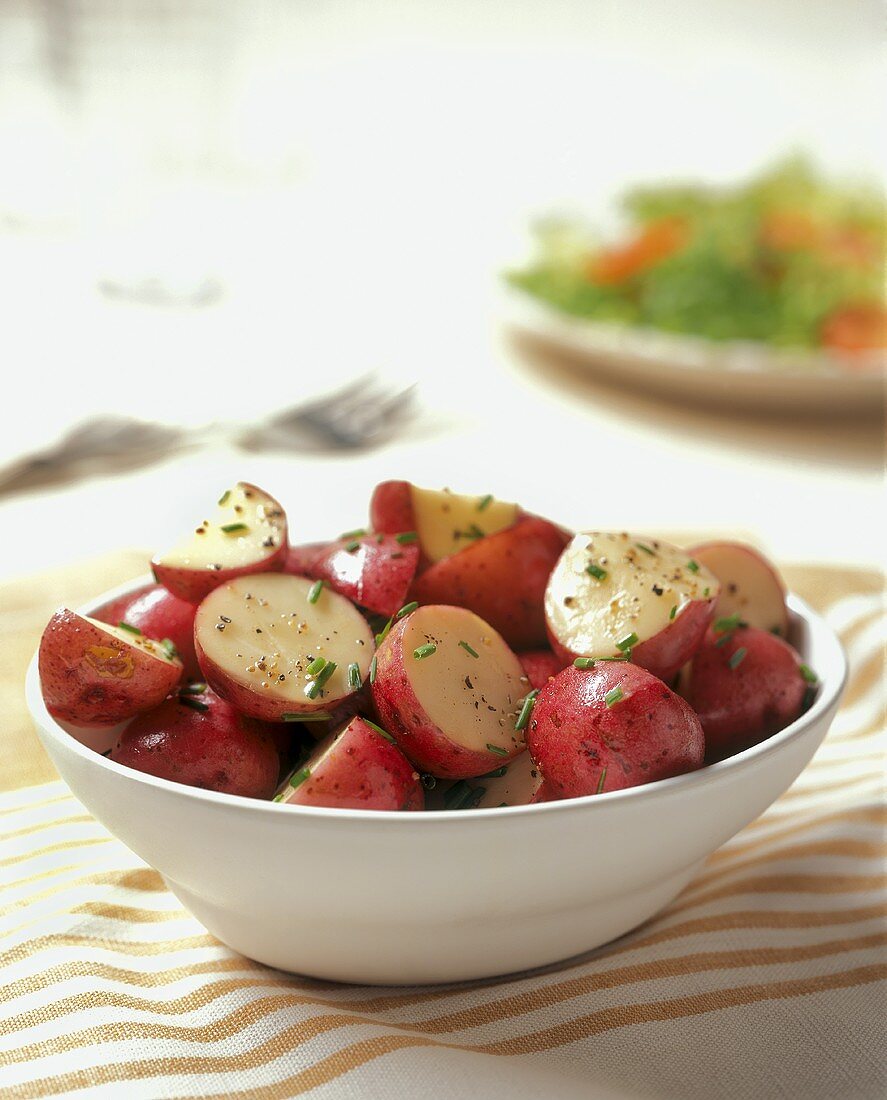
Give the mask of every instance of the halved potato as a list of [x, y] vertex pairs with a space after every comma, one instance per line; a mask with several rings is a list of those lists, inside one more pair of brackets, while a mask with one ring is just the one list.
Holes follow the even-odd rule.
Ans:
[[218, 585], [243, 575], [281, 570], [285, 564], [288, 550], [286, 516], [281, 506], [273, 497], [251, 484], [240, 482], [223, 494], [216, 505], [212, 520], [202, 520], [190, 535], [169, 551], [152, 559], [152, 567], [156, 580], [181, 599], [197, 604]]
[[697, 561], [704, 565], [718, 578], [721, 588], [715, 611], [715, 619], [726, 618], [736, 614], [748, 625], [786, 637], [788, 630], [788, 615], [785, 596], [785, 587], [775, 567], [757, 550], [744, 544], [724, 541], [707, 543], [693, 548], [690, 552]]
[[198, 660], [206, 680], [214, 690], [244, 714], [269, 721], [311, 719], [331, 712], [358, 690], [367, 677], [374, 650], [374, 637], [364, 618], [348, 600], [325, 587], [322, 582], [284, 574], [263, 574], [238, 578], [214, 590], [199, 606], [195, 620], [195, 641]]
[[161, 644], [135, 631], [109, 625], [66, 609], [60, 609], [52, 617], [44, 630], [39, 649], [38, 664], [43, 696], [48, 710], [56, 718], [78, 726], [110, 726], [159, 704], [181, 679], [182, 662]]
[[521, 701], [530, 689], [519, 660], [496, 631], [474, 613], [458, 607], [428, 605], [413, 612], [399, 622], [378, 649], [376, 671], [371, 691], [382, 724], [396, 739], [402, 750], [419, 769], [443, 778], [464, 778], [483, 774], [499, 766], [524, 750], [524, 736], [516, 727]]
[[562, 554], [549, 579], [545, 594], [545, 612], [552, 648], [567, 663], [577, 657], [618, 657], [630, 654], [633, 662], [663, 679], [670, 679], [701, 644], [720, 591], [717, 578], [688, 552], [663, 541], [624, 533], [586, 532], [577, 534]]

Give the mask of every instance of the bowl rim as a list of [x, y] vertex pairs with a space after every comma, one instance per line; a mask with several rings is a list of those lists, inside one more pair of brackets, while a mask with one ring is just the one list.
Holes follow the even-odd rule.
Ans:
[[[847, 658], [836, 634], [822, 616], [796, 595], [788, 592], [786, 600], [792, 621], [802, 621], [830, 651], [827, 670], [817, 669], [820, 690], [810, 708], [789, 725], [772, 736], [728, 758], [687, 773], [620, 790], [555, 801], [503, 807], [475, 808], [466, 811], [426, 810], [416, 813], [293, 805], [235, 795], [182, 784], [133, 769], [112, 761], [68, 733], [47, 711], [40, 686], [37, 649], [29, 664], [24, 685], [27, 705], [42, 740], [48, 739], [87, 762], [129, 781], [164, 790], [173, 796], [265, 814], [289, 814], [294, 821], [304, 817], [331, 822], [372, 821], [380, 824], [406, 821], [424, 828], [447, 821], [452, 829], [456, 822], [494, 822], [532, 814], [554, 815], [583, 810], [590, 811], [592, 805], [608, 807], [637, 800], [669, 797], [684, 791], [718, 783], [727, 774], [752, 769], [760, 759], [772, 756], [802, 736], [839, 702], [848, 674]], [[100, 595], [77, 608], [77, 613], [88, 615], [103, 604], [156, 581], [150, 574], [143, 574]]]

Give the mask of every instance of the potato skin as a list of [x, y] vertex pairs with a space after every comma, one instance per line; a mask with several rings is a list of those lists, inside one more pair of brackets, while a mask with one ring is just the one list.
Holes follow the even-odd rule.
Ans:
[[[740, 627], [725, 636], [710, 629], [702, 646], [682, 673], [677, 689], [697, 713], [705, 733], [707, 758], [713, 760], [732, 755], [773, 735], [797, 718], [802, 710], [807, 685], [800, 672], [800, 656], [786, 641], [768, 632], [752, 627]], [[729, 665], [741, 648], [746, 651], [734, 668]]]
[[179, 660], [167, 661], [121, 640], [68, 609], [58, 609], [46, 626], [39, 646], [38, 663], [43, 697], [49, 712], [55, 718], [77, 726], [94, 727], [113, 725], [158, 705], [178, 683], [182, 674], [182, 664]]
[[555, 676], [565, 667], [565, 663], [552, 651], [548, 649], [539, 649], [522, 652], [517, 654], [532, 689], [540, 689], [547, 683], [549, 679]]
[[[419, 548], [417, 543], [402, 545], [391, 535], [370, 535], [352, 539], [291, 548], [285, 572], [323, 580], [335, 591], [372, 612], [391, 617], [404, 605], [419, 562]], [[358, 543], [357, 549], [349, 550], [345, 547]]]
[[492, 535], [485, 536], [459, 552], [430, 566], [417, 578], [412, 591], [413, 598], [424, 604], [435, 603], [455, 605], [469, 609], [493, 626], [514, 649], [530, 649], [545, 645], [547, 639], [543, 599], [548, 578], [569, 539], [566, 533], [548, 521], [534, 516], [524, 515], [511, 527]]
[[455, 743], [427, 716], [411, 685], [402, 637], [409, 619], [403, 619], [395, 625], [376, 653], [376, 676], [371, 688], [373, 703], [380, 723], [395, 739], [402, 752], [420, 771], [428, 772], [439, 778], [461, 779], [478, 776], [501, 766], [523, 750], [522, 744], [510, 758], [487, 751], [473, 751]]
[[295, 789], [288, 789], [284, 800], [289, 804], [388, 811], [418, 811], [424, 809], [424, 793], [419, 774], [399, 749], [359, 717], [353, 717], [343, 730], [318, 745], [312, 759], [323, 757], [314, 769], [311, 758], [307, 763], [310, 776]]
[[[567, 798], [623, 789], [694, 770], [703, 763], [705, 740], [700, 722], [687, 703], [648, 671], [626, 662], [600, 662], [588, 671], [567, 667], [539, 692], [530, 722], [527, 741], [530, 754], [542, 772], [547, 798]], [[604, 697], [616, 687], [622, 690], [623, 698], [608, 708]]]
[[715, 618], [728, 616], [737, 612], [749, 625], [787, 636], [789, 624], [785, 585], [775, 565], [754, 547], [739, 542], [721, 541], [701, 544], [690, 549], [690, 553], [717, 577], [722, 587], [715, 609]]
[[110, 758], [121, 764], [155, 776], [195, 787], [254, 798], [271, 798], [276, 787], [279, 770], [279, 755], [270, 732], [259, 723], [241, 716], [226, 702], [208, 690], [195, 698], [209, 708], [201, 712], [175, 698], [168, 699], [155, 709], [134, 719], [124, 731]]
[[93, 613], [92, 617], [114, 626], [124, 621], [142, 631], [145, 636], [156, 640], [169, 639], [175, 645], [184, 666], [184, 677], [190, 681], [201, 678], [194, 645], [194, 620], [197, 605], [176, 598], [162, 585], [154, 584], [145, 586], [133, 592], [106, 603]]
[[410, 483], [402, 480], [391, 480], [377, 484], [370, 501], [369, 512], [370, 526], [374, 532], [393, 534], [415, 531], [416, 526], [411, 494]]

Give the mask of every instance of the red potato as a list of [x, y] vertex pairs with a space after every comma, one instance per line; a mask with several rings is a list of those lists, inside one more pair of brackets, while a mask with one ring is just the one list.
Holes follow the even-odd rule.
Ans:
[[386, 482], [378, 486], [371, 501], [370, 512], [372, 525], [377, 531], [391, 533], [416, 531], [424, 564], [437, 562], [462, 551], [476, 540], [499, 532], [513, 526], [522, 514], [516, 504], [497, 500], [490, 495], [476, 496], [452, 493], [449, 489], [439, 490], [424, 489], [406, 482]]
[[[393, 535], [366, 535], [308, 547], [291, 548], [286, 571], [326, 581], [332, 589], [370, 611], [390, 617], [406, 604], [408, 591], [415, 575], [419, 558], [419, 548], [415, 543], [401, 545]], [[298, 568], [291, 568], [291, 562]]]
[[194, 646], [194, 620], [196, 612], [195, 605], [177, 598], [161, 585], [147, 585], [135, 591], [104, 604], [92, 614], [96, 620], [116, 626], [122, 621], [138, 629], [147, 637], [159, 641], [167, 638], [173, 643], [183, 664], [185, 678], [191, 680], [199, 679], [200, 671]]
[[149, 639], [118, 627], [111, 626], [61, 608], [53, 615], [44, 631], [39, 647], [38, 664], [43, 696], [48, 710], [55, 718], [77, 726], [92, 727], [113, 725], [156, 706], [179, 682], [183, 671], [181, 661], [168, 655], [161, 645]]
[[376, 652], [376, 674], [371, 689], [374, 704], [383, 726], [394, 736], [399, 746], [418, 769], [443, 778], [466, 778], [490, 772], [524, 750], [523, 738], [514, 725], [527, 685], [520, 662], [498, 633], [476, 615], [462, 608], [432, 605], [419, 608], [397, 623]]
[[627, 662], [599, 662], [589, 671], [568, 667], [542, 689], [535, 702], [527, 736], [529, 752], [542, 773], [547, 791], [555, 798], [567, 798], [623, 789], [694, 770], [703, 764], [705, 739], [701, 724], [688, 704], [648, 671]]
[[240, 576], [283, 570], [288, 552], [286, 516], [281, 506], [273, 497], [251, 484], [239, 482], [219, 498], [213, 519], [201, 521], [179, 545], [152, 560], [152, 567], [156, 580], [179, 598], [196, 604], [218, 586]]
[[774, 734], [797, 718], [802, 711], [808, 684], [803, 675], [799, 655], [786, 641], [766, 631], [751, 627], [741, 627], [725, 633], [710, 630], [702, 646], [682, 673], [677, 689], [698, 714], [705, 734], [708, 759], [717, 759], [731, 755]]
[[517, 654], [525, 673], [529, 680], [530, 687], [534, 689], [542, 688], [549, 680], [560, 672], [565, 666], [564, 662], [549, 649], [521, 652]]
[[[525, 805], [540, 801], [539, 792], [542, 785], [542, 774], [528, 753], [525, 751], [512, 761], [494, 771], [493, 775], [472, 780], [471, 786], [483, 788], [483, 793], [475, 808], [493, 808], [505, 805], [512, 806]], [[495, 771], [504, 771], [503, 775], [496, 775]]]
[[306, 763], [298, 768], [283, 786], [275, 800], [298, 805], [389, 811], [416, 811], [424, 809], [424, 794], [419, 774], [396, 745], [361, 717], [353, 717], [340, 733], [333, 734], [319, 744]]
[[689, 552], [699, 563], [707, 567], [720, 581], [720, 593], [714, 612], [715, 619], [727, 617], [739, 612], [742, 620], [750, 625], [786, 637], [788, 632], [788, 616], [785, 587], [774, 565], [752, 547], [736, 542], [710, 542], [693, 548]]
[[291, 575], [310, 576], [309, 569], [311, 565], [320, 555], [326, 551], [331, 544], [327, 542], [308, 543], [310, 544], [289, 545], [283, 571]]
[[123, 732], [119, 744], [111, 753], [111, 759], [130, 768], [165, 779], [200, 788], [254, 798], [270, 798], [276, 788], [279, 770], [279, 755], [270, 731], [263, 724], [244, 717], [226, 702], [208, 690], [200, 695], [169, 698], [156, 708], [134, 719]]
[[362, 615], [348, 600], [327, 588], [322, 582], [285, 574], [269, 573], [238, 578], [214, 590], [199, 606], [195, 619], [195, 647], [204, 679], [220, 695], [246, 715], [267, 721], [298, 721], [303, 715], [312, 720], [334, 713], [366, 681], [374, 648], [373, 634]]
[[701, 644], [720, 592], [717, 578], [687, 552], [663, 541], [621, 533], [586, 532], [577, 534], [560, 558], [549, 579], [545, 594], [545, 613], [551, 647], [566, 665], [578, 656], [611, 657], [630, 651], [632, 661], [665, 681], [671, 679]]
[[406, 481], [391, 480], [378, 484], [374, 490], [370, 502], [369, 510], [370, 526], [376, 532], [392, 534], [415, 531], [416, 527], [410, 490], [410, 483]]
[[512, 527], [479, 539], [458, 553], [433, 564], [417, 578], [412, 591], [413, 598], [422, 603], [439, 603], [460, 606], [473, 611], [498, 631], [512, 647], [529, 650], [546, 642], [546, 625], [543, 600], [547, 582], [568, 540], [568, 535], [549, 522], [538, 517], [524, 516]]

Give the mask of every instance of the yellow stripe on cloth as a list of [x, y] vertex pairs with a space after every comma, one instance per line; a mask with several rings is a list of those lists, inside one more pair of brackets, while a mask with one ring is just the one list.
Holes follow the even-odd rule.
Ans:
[[[887, 1092], [887, 1066], [879, 1027], [887, 1001], [887, 893], [883, 762], [884, 617], [878, 576], [850, 571], [788, 569], [791, 587], [833, 617], [850, 655], [851, 677], [839, 720], [809, 769], [771, 809], [713, 855], [678, 899], [647, 924], [605, 948], [539, 972], [447, 987], [388, 989], [349, 987], [283, 974], [238, 956], [209, 936], [166, 890], [160, 877], [104, 831], [51, 775], [47, 762], [32, 744], [2, 777], [9, 790], [0, 801], [0, 1098], [74, 1095], [145, 1097], [287, 1097], [309, 1094], [322, 1100], [460, 1095], [525, 1100], [570, 1095], [692, 1098], [875, 1097]], [[76, 577], [70, 602], [138, 570], [116, 560]], [[47, 603], [60, 602], [61, 578], [52, 579], [41, 602], [18, 591], [17, 620], [31, 625], [30, 648]], [[9, 730], [16, 746], [32, 737], [26, 719], [13, 712]], [[19, 652], [2, 667], [21, 673], [30, 653]]]

